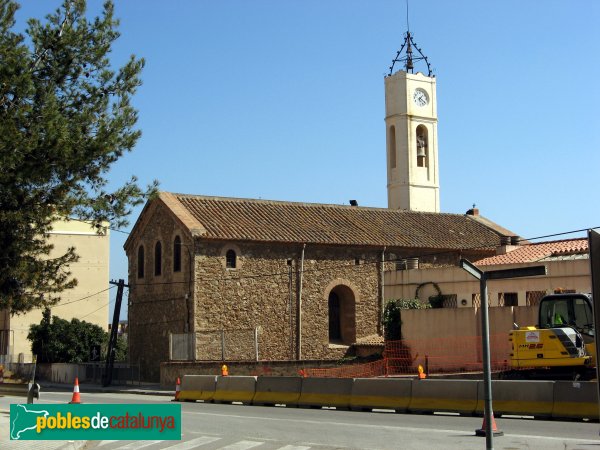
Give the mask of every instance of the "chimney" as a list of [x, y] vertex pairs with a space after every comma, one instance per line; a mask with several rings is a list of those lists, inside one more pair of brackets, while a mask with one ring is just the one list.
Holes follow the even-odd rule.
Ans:
[[519, 236], [500, 236], [500, 246], [496, 248], [496, 255], [503, 255], [508, 253], [518, 248], [520, 244], [519, 242], [520, 240]]
[[479, 209], [477, 208], [475, 208], [475, 205], [473, 205], [474, 207], [468, 210], [466, 213], [468, 215], [475, 216], [479, 216]]
[[351, 206], [358, 206], [358, 204], [357, 200], [350, 200], [349, 202]]

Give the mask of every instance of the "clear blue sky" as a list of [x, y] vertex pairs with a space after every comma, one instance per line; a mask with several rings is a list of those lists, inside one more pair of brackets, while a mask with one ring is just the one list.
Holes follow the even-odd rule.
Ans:
[[[301, 0], [130, 0], [117, 2], [116, 15], [121, 19], [121, 34], [113, 53], [113, 63], [121, 65], [131, 53], [146, 59], [142, 86], [134, 99], [143, 136], [134, 151], [118, 162], [109, 177], [116, 187], [135, 173], [144, 185], [158, 178], [162, 190], [195, 194], [341, 204], [356, 198], [361, 206], [387, 207], [383, 79], [406, 31], [406, 1]], [[475, 203], [484, 216], [526, 238], [600, 226], [599, 190], [600, 166], [600, 93], [597, 77], [600, 72], [600, 3], [596, 0], [494, 1], [468, 0], [414, 0], [410, 2], [410, 28], [417, 43], [432, 62], [437, 79], [441, 211], [462, 214]], [[127, 278], [127, 265], [123, 245], [126, 234], [111, 233], [111, 279]], [[25, 1], [17, 18], [42, 17], [59, 1]], [[90, 11], [99, 11], [100, 1], [90, 1]], [[132, 226], [140, 210], [131, 215]]]

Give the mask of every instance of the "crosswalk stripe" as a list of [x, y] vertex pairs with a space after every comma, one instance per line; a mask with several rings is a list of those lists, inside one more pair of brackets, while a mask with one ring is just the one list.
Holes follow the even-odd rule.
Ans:
[[308, 450], [312, 447], [302, 446], [297, 446], [287, 445], [285, 446], [280, 448], [279, 450]]
[[249, 441], [239, 441], [237, 442], [224, 447], [222, 447], [218, 450], [244, 450], [259, 446], [263, 444], [263, 442]]
[[163, 450], [189, 450], [194, 448], [194, 447], [211, 443], [221, 439], [222, 438], [216, 437], [207, 436], [203, 436], [198, 438], [183, 442], [167, 447], [163, 448]]
[[163, 441], [157, 440], [153, 440], [151, 441], [138, 441], [132, 442], [123, 446], [119, 447], [114, 450], [137, 450], [146, 447], [150, 446]]

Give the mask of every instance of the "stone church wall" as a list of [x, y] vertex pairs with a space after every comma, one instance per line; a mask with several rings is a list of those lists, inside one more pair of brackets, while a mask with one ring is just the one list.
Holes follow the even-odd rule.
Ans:
[[[246, 361], [257, 359], [282, 361], [298, 359], [335, 360], [348, 355], [353, 341], [379, 333], [380, 303], [381, 249], [316, 245], [307, 245], [304, 252], [304, 271], [302, 283], [301, 346], [298, 350], [298, 306], [300, 298], [300, 272], [302, 245], [198, 240], [192, 243], [171, 213], [161, 202], [153, 202], [136, 229], [143, 230], [143, 236], [133, 236], [126, 250], [129, 262], [129, 354], [131, 364], [138, 365], [145, 380], [158, 380], [160, 363], [169, 360], [169, 335], [195, 332], [195, 359], [207, 361], [213, 360]], [[340, 318], [342, 341], [329, 342], [329, 295], [333, 291], [341, 297]], [[175, 235], [182, 239], [181, 270], [174, 273], [173, 258]], [[137, 278], [137, 257], [140, 244], [144, 246], [144, 278]], [[155, 275], [155, 244], [160, 241], [162, 246], [161, 275]], [[418, 254], [418, 250], [389, 249], [386, 253], [386, 259], [395, 254], [406, 258]], [[442, 256], [430, 261], [423, 259], [422, 264], [446, 264], [457, 258], [456, 254]], [[236, 252], [236, 268], [226, 268], [226, 254], [229, 249]], [[394, 263], [388, 262], [385, 270], [393, 269]], [[194, 259], [195, 265], [191, 268], [189, 259]]]
[[[297, 308], [299, 293], [301, 246], [246, 243], [217, 243], [207, 242], [197, 245], [202, 254], [197, 255], [195, 292], [196, 332], [224, 330], [226, 335], [235, 332], [258, 329], [259, 359], [287, 360], [297, 358]], [[378, 253], [363, 250], [309, 245], [305, 249], [304, 272], [302, 287], [302, 358], [340, 358], [349, 350], [345, 345], [330, 345], [328, 333], [328, 293], [337, 286], [346, 286], [354, 293], [355, 307], [355, 335], [359, 337], [377, 333], [379, 305], [379, 274]], [[225, 268], [225, 254], [230, 249], [235, 251], [238, 258], [236, 269]], [[247, 346], [254, 346], [253, 339], [248, 339]], [[198, 355], [203, 353], [203, 348], [197, 348]]]
[[[130, 248], [126, 249], [129, 263], [129, 306], [128, 310], [129, 330], [129, 354], [130, 364], [139, 365], [145, 380], [158, 380], [160, 375], [160, 362], [169, 360], [169, 334], [187, 332], [186, 323], [192, 301], [185, 299], [191, 289], [189, 266], [189, 252], [182, 229], [178, 228], [172, 217], [159, 202], [155, 202], [145, 218], [148, 222], [144, 229], [144, 236], [135, 240]], [[183, 238], [182, 255], [182, 266], [180, 272], [173, 272], [173, 245], [176, 234]], [[154, 255], [155, 245], [160, 240], [162, 248], [162, 274], [157, 276], [154, 271]], [[144, 278], [137, 278], [137, 263], [138, 249], [140, 245], [144, 245]]]

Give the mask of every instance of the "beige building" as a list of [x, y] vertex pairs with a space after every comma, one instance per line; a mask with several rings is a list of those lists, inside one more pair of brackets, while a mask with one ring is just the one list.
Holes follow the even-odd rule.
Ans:
[[400, 259], [413, 264], [417, 255], [422, 266], [457, 264], [461, 256], [475, 261], [492, 255], [507, 231], [480, 217], [467, 214], [443, 214], [361, 207], [198, 196], [162, 192], [159, 197], [147, 203], [125, 244], [129, 265], [129, 336], [131, 362], [140, 363], [144, 379], [158, 379], [160, 362], [169, 360], [172, 335], [190, 334], [196, 337], [191, 359], [202, 360], [241, 359], [282, 360], [337, 359], [349, 353], [355, 342], [380, 333], [383, 298], [388, 298], [383, 283], [383, 260]]
[[[70, 266], [71, 275], [78, 280], [78, 284], [75, 288], [60, 293], [61, 302], [51, 308], [52, 315], [68, 320], [75, 318], [95, 324], [106, 330], [108, 321], [109, 303], [109, 229], [103, 234], [99, 234], [89, 224], [74, 220], [55, 222], [48, 241], [54, 246], [50, 256], [64, 254], [69, 247], [74, 247], [80, 258]], [[24, 314], [11, 316], [7, 310], [0, 314], [0, 326], [2, 339], [0, 353], [8, 354], [15, 358], [22, 358], [26, 362], [31, 360], [31, 344], [27, 337], [30, 325], [39, 324], [42, 318], [42, 309], [37, 309]]]
[[[535, 306], [543, 295], [558, 292], [591, 292], [591, 280], [589, 256], [587, 239], [571, 239], [520, 245], [503, 245], [498, 247], [496, 255], [477, 261], [476, 265], [483, 271], [526, 267], [544, 265], [547, 271], [546, 276], [488, 281], [488, 291], [490, 306]], [[413, 298], [426, 302], [429, 298], [440, 294], [444, 296], [443, 306], [447, 308], [480, 307], [479, 282], [459, 267], [438, 267], [432, 268], [405, 270], [393, 270], [385, 273], [385, 285], [386, 299]]]

